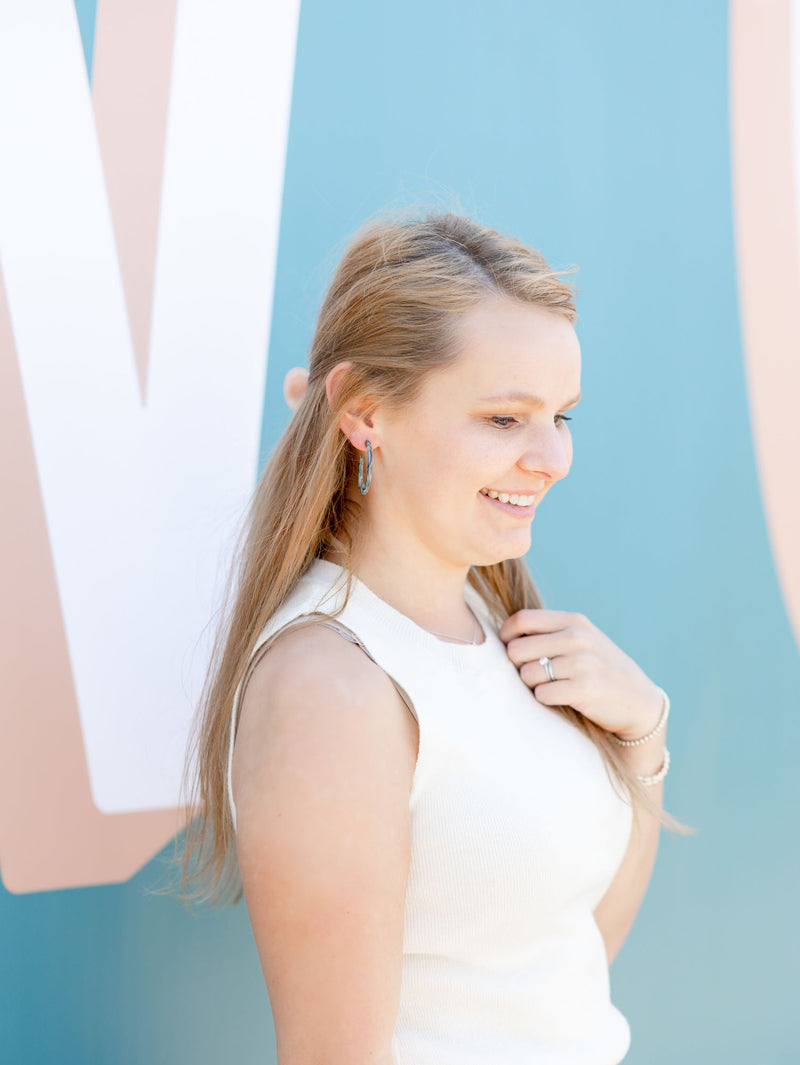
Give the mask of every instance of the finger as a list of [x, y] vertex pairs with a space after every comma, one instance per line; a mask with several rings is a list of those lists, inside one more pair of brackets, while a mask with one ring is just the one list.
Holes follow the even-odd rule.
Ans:
[[602, 664], [595, 654], [590, 651], [578, 650], [578, 651], [557, 655], [548, 655], [553, 678], [549, 676], [540, 656], [536, 658], [527, 658], [518, 667], [521, 675], [527, 684], [532, 687], [535, 683], [562, 681], [567, 681], [580, 686], [582, 693], [590, 685], [596, 689], [599, 681], [607, 687], [607, 680], [604, 680], [604, 670]]
[[526, 609], [518, 611], [505, 620], [498, 631], [498, 635], [505, 643], [517, 636], [540, 633], [549, 633], [562, 630], [580, 623], [583, 619], [582, 615], [564, 611], [551, 610], [543, 609]]
[[595, 646], [587, 630], [571, 627], [558, 632], [516, 637], [509, 641], [506, 647], [508, 657], [515, 665], [520, 666], [525, 662], [539, 659], [546, 655], [551, 659], [560, 658], [563, 662], [566, 658], [575, 659], [577, 665], [579, 658], [582, 665], [599, 661]]
[[506, 648], [509, 659], [519, 667], [527, 662], [538, 661], [541, 657], [546, 656], [552, 659], [558, 656], [562, 656], [570, 651], [569, 638], [564, 631], [549, 633], [530, 636], [521, 636], [515, 637], [508, 642]]
[[[537, 685], [551, 682], [545, 667], [537, 660], [527, 661], [519, 667], [519, 673], [522, 680], [529, 688], [534, 689]], [[551, 667], [554, 671], [554, 676], [559, 679], [556, 673], [554, 664], [551, 661]]]
[[539, 703], [546, 706], [572, 706], [575, 698], [574, 686], [571, 681], [558, 680], [553, 682], [539, 683], [532, 689], [534, 696]]

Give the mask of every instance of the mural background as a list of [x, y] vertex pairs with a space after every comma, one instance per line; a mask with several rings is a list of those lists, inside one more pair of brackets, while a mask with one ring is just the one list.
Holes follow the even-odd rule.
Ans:
[[[731, 167], [728, 4], [577, 0], [569, 6], [507, 0], [491, 4], [409, 0], [403, 9], [356, 0], [303, 0], [300, 15], [261, 440], [262, 461], [289, 418], [280, 390], [286, 369], [302, 363], [325, 282], [347, 236], [372, 210], [424, 200], [458, 208], [533, 244], [558, 266], [577, 264], [584, 399], [574, 416], [574, 469], [535, 521], [530, 564], [549, 606], [585, 612], [672, 695], [667, 807], [700, 830], [691, 838], [663, 836], [655, 874], [635, 927], [612, 969], [612, 994], [632, 1025], [631, 1065], [670, 1065], [680, 1058], [712, 1065], [788, 1065], [796, 1060], [796, 1033], [790, 1029], [798, 987], [797, 716], [800, 661], [773, 559], [759, 482], [740, 323]], [[150, 893], [163, 881], [167, 850], [124, 884], [0, 896], [0, 1045], [11, 1062], [182, 1063], [274, 1061], [269, 1007], [243, 907], [190, 917], [176, 900]], [[90, 77], [95, 9], [91, 0], [76, 1]]]

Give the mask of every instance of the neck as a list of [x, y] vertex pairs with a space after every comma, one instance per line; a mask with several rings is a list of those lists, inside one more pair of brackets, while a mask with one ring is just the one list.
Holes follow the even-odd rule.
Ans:
[[[369, 529], [361, 539], [361, 546], [352, 564], [355, 574], [368, 588], [390, 605], [430, 632], [467, 643], [484, 641], [473, 614], [465, 602], [464, 590], [470, 566], [450, 565], [432, 556], [420, 544], [396, 544], [393, 537], [388, 543], [377, 529]], [[343, 563], [341, 558], [330, 552], [327, 556], [331, 561]]]

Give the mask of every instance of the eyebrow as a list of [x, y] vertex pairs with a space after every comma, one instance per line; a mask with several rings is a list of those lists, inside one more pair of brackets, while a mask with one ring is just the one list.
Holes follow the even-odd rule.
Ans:
[[[521, 392], [510, 392], [483, 398], [477, 402], [484, 404], [491, 404], [520, 403], [535, 408], [540, 408], [547, 405], [545, 400], [533, 394]], [[583, 397], [580, 391], [576, 396], [569, 400], [561, 409], [565, 409], [577, 403]]]

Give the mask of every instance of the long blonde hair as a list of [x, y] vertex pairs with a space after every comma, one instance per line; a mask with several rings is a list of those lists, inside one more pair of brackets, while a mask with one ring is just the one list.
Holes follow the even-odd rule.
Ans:
[[[517, 240], [454, 213], [435, 213], [420, 217], [376, 216], [356, 233], [341, 258], [322, 305], [310, 349], [308, 386], [301, 402], [260, 477], [239, 539], [220, 623], [188, 753], [184, 792], [190, 816], [183, 842], [182, 881], [184, 896], [220, 901], [240, 895], [232, 819], [226, 795], [226, 772], [233, 700], [260, 633], [315, 557], [333, 548], [350, 571], [358, 550], [358, 505], [347, 496], [356, 474], [357, 453], [338, 426], [342, 415], [357, 396], [398, 408], [414, 400], [426, 376], [454, 358], [453, 339], [459, 316], [485, 299], [499, 295], [552, 310], [575, 323], [574, 289], [538, 253]], [[542, 607], [542, 600], [523, 558], [472, 568], [468, 576], [498, 621], [521, 609]], [[684, 829], [652, 801], [604, 730], [570, 707], [558, 707], [600, 750], [612, 780], [627, 787], [635, 806], [642, 806], [672, 831]], [[325, 383], [330, 369], [344, 360], [352, 364], [333, 401], [327, 399]]]

